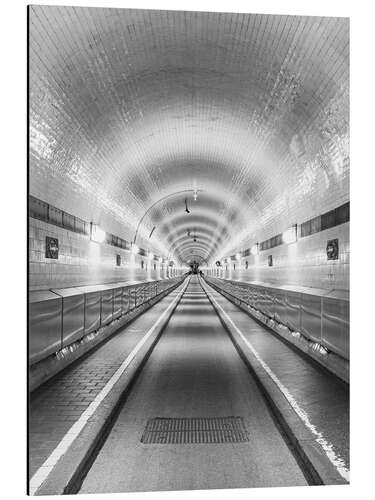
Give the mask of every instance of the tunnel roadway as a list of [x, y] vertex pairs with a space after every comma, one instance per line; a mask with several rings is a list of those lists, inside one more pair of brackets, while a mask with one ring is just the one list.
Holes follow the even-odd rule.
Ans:
[[[291, 451], [284, 440], [256, 384], [231, 341], [197, 279], [193, 277], [167, 327], [139, 376], [102, 448], [83, 482], [80, 493], [248, 487], [306, 485], [306, 480]], [[241, 416], [249, 437], [247, 442], [203, 443], [142, 443], [141, 439], [148, 421], [154, 418], [209, 418]]]

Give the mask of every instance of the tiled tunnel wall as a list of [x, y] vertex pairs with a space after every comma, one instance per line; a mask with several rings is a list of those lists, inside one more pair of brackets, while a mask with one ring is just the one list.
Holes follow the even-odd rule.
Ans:
[[[295, 243], [289, 245], [285, 244], [260, 252], [257, 256], [250, 255], [238, 261], [233, 260], [219, 268], [213, 267], [207, 272], [211, 275], [242, 281], [258, 281], [280, 285], [294, 285], [321, 288], [326, 289], [349, 290], [349, 258], [350, 254], [349, 247], [349, 222], [331, 228], [300, 239]], [[335, 260], [328, 260], [326, 252], [327, 241], [335, 238], [339, 239], [339, 258]], [[268, 255], [272, 255], [272, 266], [268, 265]], [[246, 260], [249, 264], [246, 270]]]
[[[41, 290], [59, 287], [66, 287], [90, 284], [98, 284], [122, 281], [133, 281], [164, 278], [168, 276], [180, 274], [187, 271], [170, 267], [155, 260], [151, 261], [139, 255], [134, 256], [128, 251], [105, 244], [101, 244], [91, 241], [88, 236], [82, 235], [30, 217], [29, 222], [29, 290]], [[59, 259], [48, 259], [45, 255], [46, 236], [59, 239]], [[121, 265], [117, 267], [116, 260], [116, 255], [121, 255]]]
[[[104, 283], [119, 281], [155, 279], [166, 277], [171, 270], [157, 261], [150, 262], [145, 257], [131, 255], [129, 251], [103, 244], [93, 242], [87, 237], [30, 217], [29, 222], [29, 282], [30, 290], [38, 290], [52, 288]], [[284, 244], [266, 251], [261, 252], [256, 256], [250, 255], [239, 260], [229, 262], [220, 269], [210, 269], [209, 274], [227, 278], [248, 281], [258, 281], [277, 284], [297, 285], [329, 289], [349, 290], [349, 222], [301, 239], [296, 243], [289, 245]], [[45, 258], [45, 241], [47, 235], [59, 239], [59, 257], [57, 260]], [[326, 251], [327, 240], [339, 238], [339, 260], [327, 260]], [[121, 266], [116, 266], [116, 255], [121, 255]], [[268, 255], [272, 255], [273, 267], [268, 266]], [[174, 274], [185, 272], [185, 270], [173, 269]], [[142, 260], [145, 266], [142, 270]], [[246, 270], [246, 260], [249, 266]]]

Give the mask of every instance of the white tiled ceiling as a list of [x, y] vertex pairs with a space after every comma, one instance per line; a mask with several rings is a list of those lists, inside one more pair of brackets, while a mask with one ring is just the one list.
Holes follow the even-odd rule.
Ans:
[[[208, 260], [227, 255], [278, 233], [292, 224], [310, 218], [349, 200], [349, 23], [347, 19], [310, 17], [156, 11], [98, 8], [32, 6], [30, 12], [30, 194], [84, 219], [98, 223], [108, 231], [132, 241], [138, 222], [148, 208], [163, 197], [168, 199], [155, 205], [141, 224], [138, 244], [164, 255], [171, 253], [187, 262], [194, 254]], [[193, 189], [198, 189], [198, 199], [193, 201]], [[185, 197], [191, 214], [185, 213]], [[156, 225], [152, 238], [148, 235]]]

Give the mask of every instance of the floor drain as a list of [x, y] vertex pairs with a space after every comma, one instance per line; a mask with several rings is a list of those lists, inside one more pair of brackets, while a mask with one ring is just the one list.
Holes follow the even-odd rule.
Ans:
[[249, 442], [249, 436], [244, 424], [243, 418], [236, 416], [230, 416], [228, 417], [198, 418], [163, 418], [159, 417], [148, 420], [146, 427], [141, 439], [141, 442], [145, 444], [197, 444], [220, 443], [228, 443]]

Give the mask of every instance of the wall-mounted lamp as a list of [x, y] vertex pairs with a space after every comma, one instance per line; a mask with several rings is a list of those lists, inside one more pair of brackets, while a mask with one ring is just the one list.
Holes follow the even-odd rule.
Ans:
[[153, 260], [154, 258], [154, 254], [151, 252], [148, 253], [148, 258], [149, 260]]
[[132, 243], [131, 250], [131, 251], [133, 254], [137, 254], [139, 251], [139, 247], [134, 243]]
[[241, 258], [241, 254], [240, 253], [236, 253], [236, 260], [238, 260], [238, 262]]
[[159, 257], [158, 261], [159, 259], [159, 263], [162, 263], [163, 262], [163, 258], [161, 257]]
[[295, 224], [288, 229], [282, 233], [282, 239], [283, 243], [289, 244], [293, 243], [297, 241], [297, 224]]
[[92, 222], [91, 223], [91, 228], [90, 232], [91, 232], [90, 236], [92, 241], [99, 243], [101, 243], [105, 241], [106, 236], [106, 232], [97, 225]]
[[259, 244], [257, 243], [255, 244], [251, 247], [250, 252], [254, 256], [259, 254]]

